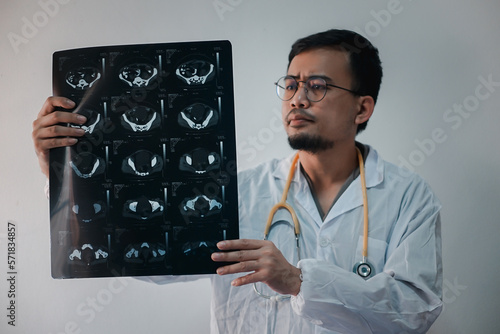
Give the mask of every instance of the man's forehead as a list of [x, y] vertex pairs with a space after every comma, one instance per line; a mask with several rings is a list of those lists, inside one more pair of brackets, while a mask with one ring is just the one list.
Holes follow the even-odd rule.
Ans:
[[349, 65], [349, 57], [347, 52], [332, 48], [318, 48], [316, 49], [307, 50], [300, 53], [293, 58], [288, 69], [288, 75], [296, 77], [303, 76], [323, 76], [330, 77], [334, 74], [349, 74], [350, 70]]

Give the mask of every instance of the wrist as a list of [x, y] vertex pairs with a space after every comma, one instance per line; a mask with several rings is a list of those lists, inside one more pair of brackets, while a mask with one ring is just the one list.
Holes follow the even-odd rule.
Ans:
[[303, 281], [303, 277], [301, 269], [294, 267], [293, 274], [294, 279], [293, 280], [294, 284], [292, 290], [291, 295], [296, 296], [300, 291], [301, 285]]

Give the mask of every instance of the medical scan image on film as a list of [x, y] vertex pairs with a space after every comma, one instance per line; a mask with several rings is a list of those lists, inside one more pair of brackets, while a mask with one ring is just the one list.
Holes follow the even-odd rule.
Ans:
[[52, 149], [50, 153], [50, 176], [51, 268], [53, 278], [72, 278], [159, 275], [212, 274], [222, 264], [213, 262], [210, 257], [218, 241], [238, 238], [238, 203], [232, 60], [231, 44], [227, 41], [192, 42], [96, 47], [55, 52], [53, 56], [53, 95], [66, 97], [76, 102], [76, 109], [64, 111], [82, 114], [88, 119], [84, 125], [66, 124], [71, 127], [79, 127], [86, 132], [75, 146]]

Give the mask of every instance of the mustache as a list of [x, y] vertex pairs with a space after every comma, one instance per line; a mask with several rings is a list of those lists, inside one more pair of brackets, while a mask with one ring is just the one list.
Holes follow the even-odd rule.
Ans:
[[313, 114], [308, 111], [304, 109], [298, 108], [293, 108], [295, 109], [290, 110], [286, 117], [286, 122], [290, 122], [290, 119], [292, 116], [299, 115], [310, 120], [315, 121], [316, 119]]

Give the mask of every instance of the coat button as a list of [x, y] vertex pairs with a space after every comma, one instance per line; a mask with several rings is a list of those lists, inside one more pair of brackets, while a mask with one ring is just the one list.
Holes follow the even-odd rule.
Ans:
[[319, 243], [321, 247], [327, 247], [329, 244], [329, 240], [326, 238], [321, 238], [320, 241], [320, 243]]

